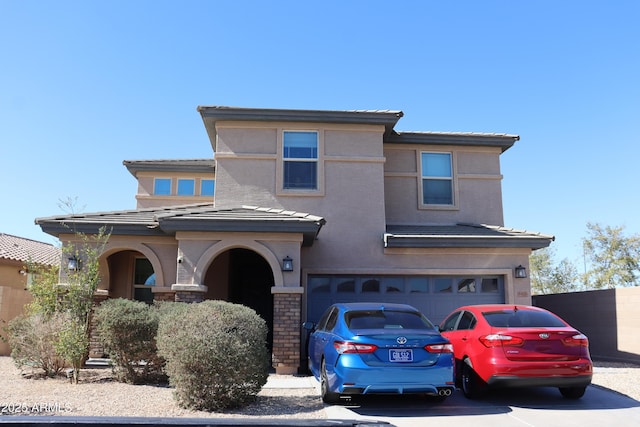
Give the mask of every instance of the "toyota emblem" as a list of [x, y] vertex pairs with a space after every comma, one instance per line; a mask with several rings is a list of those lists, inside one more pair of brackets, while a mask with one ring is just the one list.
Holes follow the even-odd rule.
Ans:
[[402, 344], [401, 345], [406, 343], [407, 342], [407, 338], [403, 336], [399, 337], [398, 337], [396, 341], [397, 341], [398, 344]]
[[540, 333], [539, 336], [542, 339], [548, 339], [550, 335], [547, 333]]

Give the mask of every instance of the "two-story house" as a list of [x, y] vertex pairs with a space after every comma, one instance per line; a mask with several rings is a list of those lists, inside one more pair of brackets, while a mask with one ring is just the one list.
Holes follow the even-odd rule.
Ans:
[[526, 271], [531, 251], [548, 246], [554, 237], [504, 227], [499, 156], [519, 139], [517, 135], [466, 133], [401, 132], [394, 129], [403, 114], [399, 111], [331, 111], [264, 109], [209, 106], [198, 107], [216, 157], [201, 160], [125, 161], [125, 166], [138, 179], [137, 209], [36, 219], [44, 231], [66, 242], [75, 239], [70, 229], [92, 234], [105, 225], [112, 234], [101, 260], [102, 280], [97, 298], [121, 297], [148, 300], [199, 301], [205, 299], [221, 299], [252, 306], [269, 324], [274, 367], [278, 373], [294, 373], [301, 365], [302, 321], [317, 320], [327, 306], [336, 301], [383, 301], [412, 303], [437, 323], [452, 309], [462, 304], [491, 302], [531, 303], [530, 284]]

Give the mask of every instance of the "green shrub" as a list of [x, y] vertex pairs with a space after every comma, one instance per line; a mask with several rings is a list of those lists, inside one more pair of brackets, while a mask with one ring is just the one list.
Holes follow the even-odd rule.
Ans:
[[65, 361], [56, 350], [56, 345], [59, 339], [60, 331], [64, 330], [70, 319], [69, 315], [61, 313], [55, 313], [50, 316], [45, 316], [41, 314], [23, 315], [16, 317], [9, 322], [6, 330], [11, 351], [11, 356], [16, 366], [20, 369], [27, 367], [41, 369], [45, 375], [51, 377], [56, 375], [65, 368]]
[[169, 376], [170, 382], [176, 389], [174, 395], [178, 404], [182, 407], [199, 410], [216, 411], [245, 405], [255, 400], [257, 394], [266, 382], [268, 375], [269, 357], [266, 345], [267, 330], [266, 323], [256, 312], [247, 307], [222, 301], [207, 301], [171, 309], [166, 309], [161, 317], [158, 332], [158, 348], [160, 355], [166, 359], [166, 371]]
[[142, 302], [123, 299], [108, 299], [95, 309], [96, 329], [111, 359], [116, 377], [120, 381], [137, 384], [155, 382], [166, 381], [166, 377], [163, 373], [164, 359], [158, 356], [155, 338], [158, 330], [159, 313], [157, 309]]

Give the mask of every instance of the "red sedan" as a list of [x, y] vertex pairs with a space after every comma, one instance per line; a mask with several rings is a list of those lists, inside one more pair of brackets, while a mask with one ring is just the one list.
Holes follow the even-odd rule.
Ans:
[[561, 394], [567, 398], [577, 399], [583, 396], [592, 378], [592, 362], [589, 354], [587, 337], [572, 327], [558, 316], [546, 310], [536, 307], [521, 305], [491, 304], [460, 307], [448, 316], [440, 325], [441, 334], [450, 340], [453, 345], [456, 364], [456, 381], [467, 398], [477, 398], [489, 387], [558, 387]]

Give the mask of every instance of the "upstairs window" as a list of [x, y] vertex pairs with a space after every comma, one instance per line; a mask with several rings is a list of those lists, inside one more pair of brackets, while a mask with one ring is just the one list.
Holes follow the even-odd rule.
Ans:
[[212, 196], [214, 195], [215, 185], [215, 180], [211, 179], [203, 179], [201, 180], [200, 191], [200, 195], [203, 196]]
[[285, 131], [283, 134], [283, 168], [284, 176], [283, 189], [295, 189], [316, 190], [318, 187], [317, 183], [318, 165], [318, 133], [314, 131]]
[[425, 205], [454, 205], [453, 194], [453, 178], [452, 157], [451, 153], [445, 153], [423, 152], [421, 155], [422, 191], [422, 203]]
[[154, 195], [170, 195], [171, 193], [171, 179], [169, 178], [155, 178], [154, 183]]
[[177, 192], [177, 196], [193, 196], [195, 193], [195, 179], [178, 179]]

